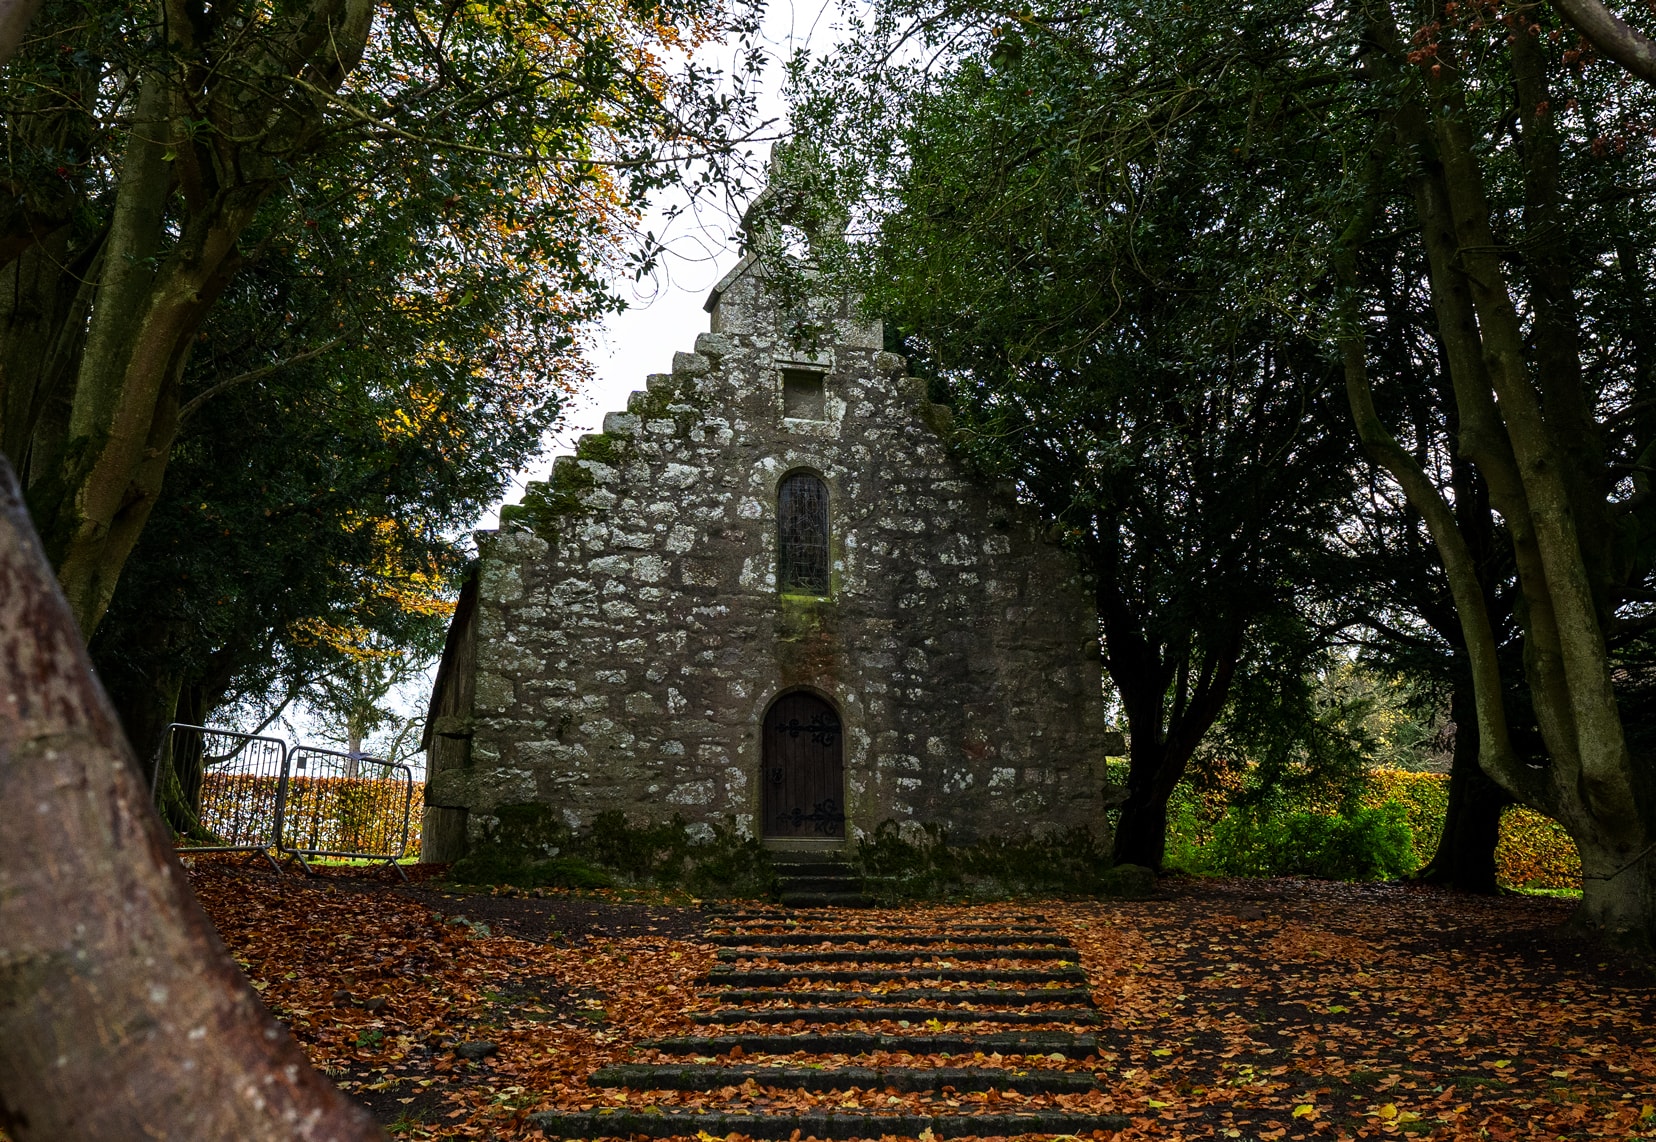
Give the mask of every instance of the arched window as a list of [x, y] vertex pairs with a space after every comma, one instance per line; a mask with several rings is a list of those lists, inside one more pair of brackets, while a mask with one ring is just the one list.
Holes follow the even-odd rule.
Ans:
[[783, 593], [821, 595], [829, 594], [829, 531], [828, 490], [821, 478], [802, 472], [789, 475], [780, 484], [778, 498], [778, 590]]

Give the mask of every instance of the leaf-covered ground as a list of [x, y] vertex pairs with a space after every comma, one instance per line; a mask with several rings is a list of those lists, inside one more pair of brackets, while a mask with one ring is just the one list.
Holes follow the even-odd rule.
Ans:
[[[1024, 1096], [781, 1091], [733, 1085], [715, 1093], [594, 1090], [584, 1081], [599, 1065], [653, 1060], [637, 1042], [696, 1031], [687, 1013], [716, 1005], [693, 987], [715, 952], [699, 941], [700, 911], [587, 896], [460, 897], [358, 875], [304, 881], [233, 858], [195, 861], [195, 889], [268, 1005], [340, 1084], [368, 1102], [400, 1137], [536, 1137], [531, 1111], [599, 1106], [851, 1107], [954, 1113], [1039, 1106], [1128, 1114], [1134, 1124], [1117, 1139], [1304, 1138], [1656, 1139], [1656, 992], [1648, 969], [1560, 932], [1569, 903], [1534, 898], [1470, 899], [1430, 889], [1297, 881], [1173, 881], [1154, 900], [920, 907], [844, 914], [846, 930], [865, 922], [935, 923], [1039, 912], [1079, 947], [1103, 1016], [1098, 1058], [1008, 1061], [900, 1055], [741, 1057], [741, 1064], [1053, 1067], [1096, 1070], [1102, 1080], [1097, 1093]], [[903, 1034], [927, 1029], [869, 1022], [851, 1026]]]

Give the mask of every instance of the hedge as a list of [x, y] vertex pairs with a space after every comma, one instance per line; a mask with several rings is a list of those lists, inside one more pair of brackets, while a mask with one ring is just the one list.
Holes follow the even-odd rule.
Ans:
[[[1181, 784], [1169, 807], [1168, 867], [1208, 875], [1290, 875], [1298, 873], [1364, 879], [1406, 875], [1423, 867], [1436, 851], [1447, 810], [1449, 780], [1447, 775], [1397, 770], [1373, 769], [1358, 799], [1359, 813], [1343, 813], [1335, 800], [1241, 808], [1231, 802], [1243, 785], [1239, 778], [1231, 788], [1197, 790]], [[1558, 823], [1527, 809], [1512, 806], [1503, 813], [1496, 869], [1501, 883], [1512, 888], [1580, 889], [1580, 863], [1573, 843]], [[1399, 814], [1408, 834], [1400, 854], [1398, 831], [1381, 814]], [[1125, 780], [1125, 772], [1111, 772], [1117, 783]]]
[[[1573, 842], [1558, 823], [1527, 808], [1513, 806], [1503, 813], [1497, 855], [1499, 881], [1509, 887], [1580, 889], [1582, 868]], [[1370, 806], [1393, 800], [1402, 806], [1414, 837], [1418, 865], [1424, 865], [1435, 851], [1447, 811], [1449, 779], [1447, 775], [1394, 770], [1373, 770], [1370, 785], [1361, 800]]]

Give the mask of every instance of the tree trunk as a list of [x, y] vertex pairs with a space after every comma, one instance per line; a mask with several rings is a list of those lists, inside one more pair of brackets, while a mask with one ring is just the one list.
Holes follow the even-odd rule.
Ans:
[[[1545, 103], [1544, 72], [1527, 39], [1541, 32], [1522, 16], [1511, 43], [1522, 112], [1525, 200], [1522, 232], [1497, 239], [1476, 132], [1468, 120], [1465, 78], [1446, 35], [1418, 93], [1405, 97], [1395, 119], [1399, 142], [1410, 159], [1417, 217], [1431, 270], [1433, 303], [1456, 397], [1460, 449], [1475, 463], [1514, 542], [1528, 696], [1551, 763], [1545, 770], [1532, 769], [1513, 751], [1504, 709], [1508, 694], [1467, 543], [1438, 490], [1379, 420], [1368, 386], [1363, 331], [1355, 306], [1355, 244], [1373, 221], [1370, 206], [1342, 238], [1341, 276], [1354, 293], [1344, 303], [1342, 350], [1353, 411], [1364, 444], [1395, 476], [1430, 528], [1450, 580], [1473, 668], [1483, 771], [1514, 796], [1549, 811], [1576, 841], [1585, 869], [1581, 922], [1618, 940], [1647, 947], [1656, 942], [1656, 861], [1656, 795], [1647, 760], [1629, 751], [1605, 631], [1614, 620], [1610, 600], [1631, 569], [1606, 563], [1607, 495], [1616, 482], [1604, 468], [1602, 432], [1580, 387], [1580, 362], [1569, 320], [1577, 305], [1554, 242], [1573, 221], [1555, 186], [1557, 131], [1536, 119]], [[1508, 280], [1507, 251], [1516, 244], [1537, 257], [1527, 307], [1537, 317], [1532, 337]], [[1368, 30], [1401, 80], [1412, 83], [1407, 46], [1389, 15]]]
[[1112, 858], [1115, 864], [1134, 864], [1160, 872], [1165, 858], [1168, 821], [1168, 797], [1157, 798], [1153, 790], [1147, 789], [1141, 793], [1133, 792], [1122, 805], [1115, 833]]
[[1647, 847], [1630, 853], [1624, 848], [1613, 847], [1596, 836], [1586, 836], [1572, 832], [1581, 858], [1583, 873], [1583, 900], [1572, 919], [1572, 924], [1596, 936], [1606, 937], [1616, 944], [1647, 949], [1651, 947], [1652, 918], [1656, 913], [1656, 848]]
[[1455, 728], [1448, 803], [1443, 830], [1436, 852], [1417, 877], [1424, 882], [1444, 885], [1468, 893], [1493, 894], [1498, 892], [1496, 856], [1502, 812], [1514, 799], [1484, 773], [1480, 766], [1475, 700], [1469, 678], [1456, 684], [1451, 701], [1451, 715]]
[[18, 810], [0, 815], [0, 1122], [17, 1142], [41, 1139], [68, 1142], [156, 1137], [248, 1140], [351, 1140], [383, 1137], [369, 1116], [316, 1071], [241, 975], [197, 903], [149, 799], [135, 759], [91, 670], [81, 636], [38, 544], [8, 464], [0, 461], [0, 801]]
[[28, 26], [40, 6], [40, 0], [0, 0], [0, 66], [9, 60], [21, 42]]

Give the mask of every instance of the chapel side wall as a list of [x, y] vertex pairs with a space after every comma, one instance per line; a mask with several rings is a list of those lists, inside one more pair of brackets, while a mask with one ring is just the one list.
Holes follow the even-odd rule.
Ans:
[[[775, 362], [792, 351], [752, 321], [732, 322], [727, 312], [708, 336], [617, 415], [514, 514], [482, 551], [470, 769], [445, 776], [437, 795], [468, 805], [474, 838], [500, 804], [538, 800], [578, 825], [611, 808], [642, 822], [679, 813], [702, 830], [727, 818], [758, 832], [759, 724], [768, 703], [784, 689], [803, 685], [831, 698], [846, 729], [847, 811], [853, 830], [870, 831], [884, 821], [941, 824], [959, 838], [1046, 826], [1101, 825], [1103, 723], [1095, 621], [1072, 556], [1042, 541], [1018, 511], [963, 477], [928, 420], [938, 418], [874, 338], [842, 322], [829, 370], [830, 414], [821, 425], [781, 422]], [[830, 601], [779, 598], [775, 586], [775, 483], [797, 466], [822, 474], [834, 497], [833, 592]]]

